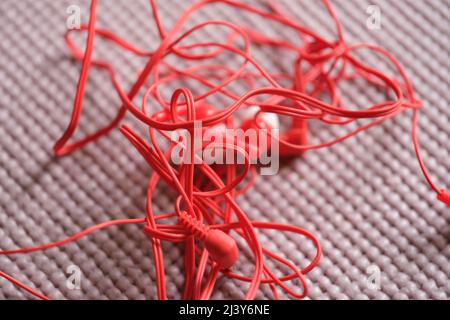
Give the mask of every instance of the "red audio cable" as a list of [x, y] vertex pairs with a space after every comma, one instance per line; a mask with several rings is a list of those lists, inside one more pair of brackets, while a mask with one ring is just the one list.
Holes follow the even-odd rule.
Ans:
[[[239, 206], [237, 198], [250, 191], [256, 179], [256, 169], [251, 154], [255, 149], [257, 155], [279, 145], [279, 156], [295, 157], [307, 151], [331, 146], [407, 111], [412, 110], [412, 141], [423, 174], [440, 201], [450, 206], [450, 193], [434, 185], [422, 159], [417, 136], [417, 116], [422, 104], [416, 97], [413, 87], [404, 69], [391, 53], [381, 47], [365, 43], [352, 45], [346, 43], [341, 23], [328, 0], [321, 1], [335, 23], [337, 40], [327, 40], [295, 20], [274, 0], [267, 1], [267, 10], [234, 0], [197, 0], [183, 13], [170, 30], [164, 30], [155, 0], [150, 0], [151, 11], [160, 39], [160, 45], [153, 51], [141, 49], [106, 29], [96, 27], [96, 0], [92, 0], [89, 23], [67, 33], [65, 39], [72, 56], [82, 64], [70, 125], [54, 147], [55, 156], [63, 156], [73, 152], [118, 127], [122, 133], [154, 170], [147, 184], [147, 204], [144, 218], [107, 221], [65, 239], [36, 247], [0, 251], [4, 255], [29, 253], [60, 246], [96, 231], [113, 225], [140, 224], [152, 244], [158, 299], [168, 299], [162, 241], [184, 244], [184, 270], [185, 280], [182, 299], [209, 299], [220, 276], [249, 284], [245, 298], [254, 299], [261, 285], [268, 285], [275, 298], [279, 298], [277, 287], [292, 297], [303, 298], [308, 294], [305, 277], [319, 262], [321, 251], [318, 239], [308, 231], [291, 225], [251, 220]], [[88, 75], [93, 68], [107, 72], [122, 103], [116, 116], [110, 124], [77, 141], [69, 142], [79, 124]], [[300, 44], [278, 37], [274, 37], [245, 24], [240, 25], [220, 20], [208, 20], [187, 28], [189, 17], [213, 4], [220, 5], [261, 17], [296, 33]], [[301, 235], [312, 241], [317, 250], [307, 267], [300, 267], [264, 247], [258, 238], [257, 229], [269, 229]], [[95, 37], [148, 60], [128, 93], [120, 85], [113, 63], [100, 59], [93, 59]], [[392, 96], [385, 101], [367, 106], [345, 106], [339, 84], [360, 79]], [[270, 71], [257, 62], [251, 53], [254, 47], [266, 47], [293, 55], [291, 72]], [[312, 144], [308, 143], [308, 124], [311, 120], [330, 126], [346, 126], [357, 122], [357, 127], [328, 141]], [[154, 191], [161, 182], [167, 185], [178, 195], [171, 213], [155, 213], [153, 207]], [[196, 145], [195, 141], [178, 141], [170, 134], [182, 129], [193, 135], [200, 121], [202, 133], [213, 129], [217, 134], [217, 141]], [[197, 152], [213, 151], [231, 152], [245, 159], [243, 163], [208, 164]], [[246, 131], [251, 129], [264, 133], [263, 137], [272, 143], [264, 145], [260, 139], [255, 145], [237, 139], [229, 141], [226, 129], [236, 128]], [[241, 260], [238, 253], [245, 244], [253, 255], [254, 268], [252, 275], [237, 274], [232, 267]], [[373, 52], [396, 71], [390, 75], [368, 65], [356, 55], [362, 50]], [[221, 42], [205, 39], [201, 42], [192, 42], [192, 34], [211, 26], [220, 27], [228, 32]], [[183, 82], [198, 84], [206, 88], [205, 92], [195, 94], [186, 87], [175, 90], [169, 102], [161, 95], [161, 87], [178, 85]], [[121, 122], [128, 111], [148, 128], [148, 137], [142, 137]], [[277, 277], [267, 264], [268, 260], [283, 264], [291, 270], [290, 274]], [[86, 50], [82, 51], [72, 40], [71, 35], [77, 32], [87, 32]], [[276, 129], [278, 117], [291, 118], [291, 126], [276, 136], [271, 129]], [[12, 277], [0, 272], [2, 276], [39, 298], [48, 299]], [[236, 67], [214, 61], [226, 54], [235, 56], [241, 63]], [[296, 278], [301, 282], [301, 291], [297, 292], [285, 283]], [[213, 97], [222, 99], [222, 107], [211, 105], [207, 100]], [[180, 149], [183, 154], [175, 165], [172, 157], [175, 149]], [[239, 84], [245, 93], [238, 93], [230, 88], [230, 84]], [[177, 61], [190, 62], [187, 67], [171, 62], [169, 56]], [[138, 106], [134, 100], [141, 92], [144, 97]], [[246, 119], [237, 115], [242, 111], [248, 111]]]

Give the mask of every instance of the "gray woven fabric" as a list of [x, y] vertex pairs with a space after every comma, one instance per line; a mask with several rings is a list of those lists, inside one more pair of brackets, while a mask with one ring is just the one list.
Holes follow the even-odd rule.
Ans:
[[[424, 181], [412, 149], [410, 115], [406, 112], [395, 119], [331, 148], [312, 152], [283, 165], [278, 176], [260, 177], [253, 191], [240, 200], [243, 209], [254, 219], [292, 223], [314, 232], [323, 244], [323, 257], [319, 266], [308, 277], [310, 299], [389, 299], [448, 299], [450, 295], [450, 210], [439, 203]], [[114, 218], [141, 217], [144, 210], [146, 181], [151, 171], [138, 154], [117, 131], [69, 157], [54, 160], [50, 149], [69, 121], [79, 68], [68, 56], [62, 37], [66, 29], [67, 7], [72, 4], [81, 5], [84, 22], [88, 16], [88, 1], [2, 0], [0, 4], [0, 185], [0, 243], [2, 249], [23, 247], [59, 239], [94, 224]], [[450, 186], [450, 157], [448, 143], [450, 136], [450, 80], [449, 66], [450, 4], [449, 0], [372, 1], [381, 7], [382, 25], [380, 30], [369, 30], [366, 26], [368, 1], [333, 1], [344, 26], [349, 43], [366, 41], [380, 44], [392, 52], [405, 66], [426, 106], [420, 119], [420, 138], [427, 165], [440, 186]], [[54, 299], [155, 299], [156, 295], [150, 245], [139, 226], [123, 226], [101, 231], [71, 244], [44, 252], [8, 257], [0, 256], [0, 268]], [[147, 1], [101, 0], [98, 8], [99, 26], [107, 27], [144, 48], [155, 48], [158, 39]], [[104, 124], [116, 113], [119, 102], [106, 74], [93, 70], [89, 79], [85, 107], [77, 137]], [[332, 36], [333, 25], [319, 1], [283, 1], [286, 8], [301, 21], [325, 35]], [[312, 248], [305, 239], [287, 234], [260, 232], [261, 242], [296, 262], [304, 262]], [[130, 85], [145, 61], [123, 53], [98, 40], [95, 54], [107, 58], [118, 66], [122, 83]], [[222, 6], [214, 6], [193, 17], [192, 23], [213, 17], [246, 22], [261, 31], [283, 33], [278, 26]], [[183, 284], [181, 247], [165, 245], [170, 298], [177, 298]], [[357, 83], [342, 87], [348, 101], [366, 105], [380, 97], [377, 91]], [[242, 298], [245, 287], [232, 281], [220, 279], [214, 295], [218, 299]], [[159, 1], [164, 24], [169, 27], [187, 4], [183, 1]], [[290, 68], [289, 64], [269, 50], [255, 51], [255, 58], [268, 67]], [[66, 286], [67, 267], [77, 265], [82, 271], [81, 290], [71, 290]], [[0, 278], [0, 298], [31, 298], [6, 280]], [[312, 125], [313, 140], [324, 140], [344, 129], [330, 129]], [[172, 207], [171, 193], [161, 188], [156, 199], [156, 207], [162, 210]], [[368, 274], [375, 268], [381, 271], [381, 287], [377, 289], [367, 285]], [[237, 268], [243, 272], [251, 272], [251, 263], [243, 261]], [[383, 62], [368, 54], [365, 60], [383, 68]], [[272, 298], [268, 288], [263, 287], [257, 298]], [[214, 36], [214, 32], [202, 31], [194, 37]]]

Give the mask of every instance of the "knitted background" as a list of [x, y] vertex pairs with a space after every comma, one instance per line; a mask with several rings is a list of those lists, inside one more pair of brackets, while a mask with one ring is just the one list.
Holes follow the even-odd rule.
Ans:
[[[252, 219], [276, 221], [295, 224], [315, 233], [323, 245], [323, 257], [319, 266], [308, 277], [310, 299], [450, 299], [450, 210], [437, 201], [422, 177], [411, 144], [411, 113], [407, 112], [398, 117], [331, 148], [309, 152], [302, 157], [282, 164], [278, 175], [259, 177], [256, 186], [238, 202]], [[3, 250], [28, 246], [59, 239], [94, 224], [111, 219], [143, 216], [146, 185], [150, 169], [130, 144], [116, 131], [70, 156], [56, 160], [51, 153], [52, 146], [68, 124], [80, 66], [69, 58], [63, 39], [66, 29], [67, 9], [71, 4], [80, 5], [83, 23], [88, 19], [89, 0], [1, 0], [0, 5], [0, 184], [0, 245]], [[450, 98], [450, 0], [371, 1], [381, 8], [382, 24], [378, 31], [366, 27], [368, 0], [343, 0], [332, 2], [345, 27], [347, 42], [352, 43], [365, 41], [380, 44], [392, 52], [406, 68], [426, 106], [420, 116], [419, 135], [426, 163], [439, 185], [450, 186], [450, 109], [448, 105]], [[55, 299], [155, 299], [156, 295], [150, 245], [140, 226], [121, 226], [101, 231], [68, 245], [43, 252], [8, 257], [0, 256], [0, 269]], [[101, 0], [98, 9], [98, 25], [110, 29], [143, 48], [156, 48], [158, 38], [147, 0]], [[90, 74], [83, 114], [77, 137], [94, 130], [112, 118], [120, 104], [106, 73], [93, 70]], [[283, 6], [300, 21], [329, 37], [333, 37], [333, 23], [318, 0], [285, 1]], [[311, 252], [311, 245], [304, 238], [275, 232], [260, 232], [262, 244], [301, 264]], [[146, 61], [123, 52], [97, 39], [95, 54], [113, 62], [119, 70], [120, 80], [127, 89]], [[190, 24], [212, 18], [240, 21], [267, 33], [286, 34], [280, 26], [220, 5], [215, 5], [192, 17]], [[182, 247], [165, 244], [169, 296], [177, 299], [183, 285]], [[381, 98], [376, 90], [358, 82], [341, 87], [348, 102], [364, 105]], [[165, 27], [170, 27], [190, 1], [162, 1], [158, 3]], [[237, 299], [243, 297], [245, 286], [222, 278], [213, 294], [216, 299]], [[253, 52], [255, 59], [267, 67], [290, 68], [288, 61], [267, 48]], [[29, 295], [0, 278], [0, 299], [29, 299]], [[312, 141], [325, 140], [346, 129], [311, 125]], [[173, 194], [161, 187], [155, 200], [156, 211], [172, 209]], [[70, 266], [78, 266], [82, 273], [80, 290], [70, 290], [66, 283]], [[367, 277], [378, 268], [381, 273], [380, 288], [369, 287]], [[244, 255], [237, 271], [251, 273], [252, 265]], [[197, 33], [192, 37], [217, 37], [219, 33], [212, 29]], [[378, 58], [367, 54], [366, 61], [378, 67], [385, 66]], [[261, 299], [273, 298], [264, 285], [257, 297]], [[85, 38], [76, 35], [77, 42], [82, 45]], [[125, 122], [134, 123], [129, 116]]]

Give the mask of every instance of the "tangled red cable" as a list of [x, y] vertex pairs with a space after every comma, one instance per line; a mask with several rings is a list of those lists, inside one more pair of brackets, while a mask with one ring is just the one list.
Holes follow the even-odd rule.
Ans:
[[[66, 131], [54, 147], [55, 155], [60, 156], [69, 154], [118, 127], [127, 112], [131, 112], [138, 120], [148, 126], [148, 141], [127, 126], [121, 125], [120, 130], [153, 169], [147, 188], [146, 216], [141, 219], [112, 220], [92, 227], [65, 239], [44, 245], [29, 248], [0, 251], [4, 255], [18, 254], [44, 250], [65, 244], [98, 230], [114, 225], [141, 224], [152, 244], [155, 267], [158, 299], [167, 299], [163, 249], [160, 241], [183, 243], [185, 248], [184, 265], [185, 281], [182, 299], [210, 299], [219, 275], [249, 283], [245, 299], [254, 299], [262, 283], [269, 286], [275, 298], [279, 297], [277, 286], [293, 297], [302, 298], [308, 294], [305, 277], [319, 262], [321, 251], [319, 242], [314, 235], [298, 227], [270, 222], [251, 221], [238, 205], [237, 197], [250, 190], [255, 181], [256, 170], [250, 150], [256, 150], [256, 155], [277, 145], [279, 156], [296, 156], [308, 150], [331, 146], [398, 115], [408, 109], [412, 109], [412, 139], [420, 166], [428, 182], [437, 194], [440, 201], [450, 205], [449, 191], [439, 189], [432, 181], [421, 157], [417, 135], [417, 116], [422, 104], [416, 97], [412, 85], [400, 63], [386, 49], [370, 44], [347, 45], [341, 24], [328, 0], [322, 0], [324, 6], [334, 21], [338, 40], [326, 40], [285, 13], [276, 0], [268, 0], [264, 9], [233, 0], [199, 0], [185, 10], [169, 32], [163, 28], [155, 1], [150, 0], [151, 10], [161, 41], [157, 49], [152, 52], [141, 49], [107, 30], [96, 27], [96, 0], [92, 0], [89, 24], [67, 33], [65, 39], [72, 56], [82, 64], [71, 121]], [[75, 142], [68, 143], [78, 125], [82, 110], [87, 78], [91, 66], [108, 72], [122, 104], [114, 120], [107, 126]], [[264, 18], [294, 31], [302, 42], [298, 46], [285, 39], [270, 36], [250, 28], [221, 20], [208, 20], [183, 31], [191, 15], [214, 2]], [[302, 268], [262, 246], [255, 229], [269, 229], [299, 234], [313, 242], [317, 252], [309, 264]], [[97, 36], [129, 52], [149, 60], [128, 93], [121, 87], [112, 64], [101, 59], [93, 59], [94, 41]], [[341, 82], [361, 79], [393, 96], [385, 102], [363, 107], [344, 106], [339, 86]], [[251, 46], [263, 46], [293, 54], [292, 72], [269, 72], [252, 57]], [[307, 140], [307, 122], [313, 120], [332, 126], [339, 125], [344, 126], [366, 118], [366, 121], [342, 136], [317, 144], [309, 144]], [[246, 130], [250, 128], [263, 132], [270, 144], [259, 140], [256, 145], [227, 139], [221, 128], [234, 129], [239, 120], [236, 110], [250, 110], [249, 116], [241, 122], [240, 128]], [[172, 213], [155, 213], [152, 204], [155, 189], [162, 180], [178, 194]], [[223, 139], [197, 145], [194, 139], [179, 141], [170, 134], [182, 129], [193, 135], [200, 121], [202, 132], [211, 129], [221, 132]], [[254, 267], [252, 275], [244, 275], [233, 272], [232, 267], [238, 259], [238, 237], [249, 247], [253, 255]], [[355, 56], [355, 52], [368, 49], [392, 65], [398, 76], [391, 76], [366, 64]], [[186, 43], [195, 32], [212, 25], [224, 28], [228, 33], [223, 42], [208, 42]], [[244, 159], [242, 163], [209, 164], [197, 151], [230, 151]], [[187, 87], [175, 90], [169, 102], [164, 99], [160, 91], [162, 85], [178, 83], [187, 80], [193, 81], [209, 89], [196, 96]], [[223, 54], [232, 54], [243, 60], [239, 67], [233, 68], [222, 63], [209, 62]], [[293, 273], [277, 277], [265, 262], [269, 259], [287, 266]], [[292, 118], [290, 128], [278, 135], [274, 133], [277, 125], [273, 115]], [[76, 46], [70, 36], [74, 32], [87, 32], [87, 44], [84, 52]], [[1, 271], [2, 276], [43, 300], [48, 298]], [[223, 108], [214, 107], [206, 101], [214, 95], [233, 100]], [[169, 56], [196, 63], [183, 69], [167, 62]], [[245, 94], [239, 95], [228, 87], [233, 83], [239, 83], [248, 88]], [[285, 283], [298, 278], [302, 289], [298, 293]], [[145, 92], [140, 107], [132, 101], [144, 88]], [[178, 147], [183, 155], [174, 163], [173, 153]], [[161, 110], [149, 111], [149, 103], [153, 106], [159, 105]], [[165, 151], [161, 147], [164, 138], [169, 144]]]

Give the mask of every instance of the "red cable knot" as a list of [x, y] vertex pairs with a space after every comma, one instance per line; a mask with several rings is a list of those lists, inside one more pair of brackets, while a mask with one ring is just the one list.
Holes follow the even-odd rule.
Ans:
[[437, 198], [438, 200], [444, 203], [448, 206], [450, 206], [450, 192], [444, 189], [438, 193]]
[[200, 221], [185, 214], [181, 214], [179, 217], [180, 222], [186, 227], [188, 231], [192, 233], [198, 240], [202, 241], [212, 260], [219, 264], [220, 267], [224, 269], [229, 269], [234, 265], [238, 258], [238, 248], [234, 239], [223, 231], [216, 229], [211, 229]]

